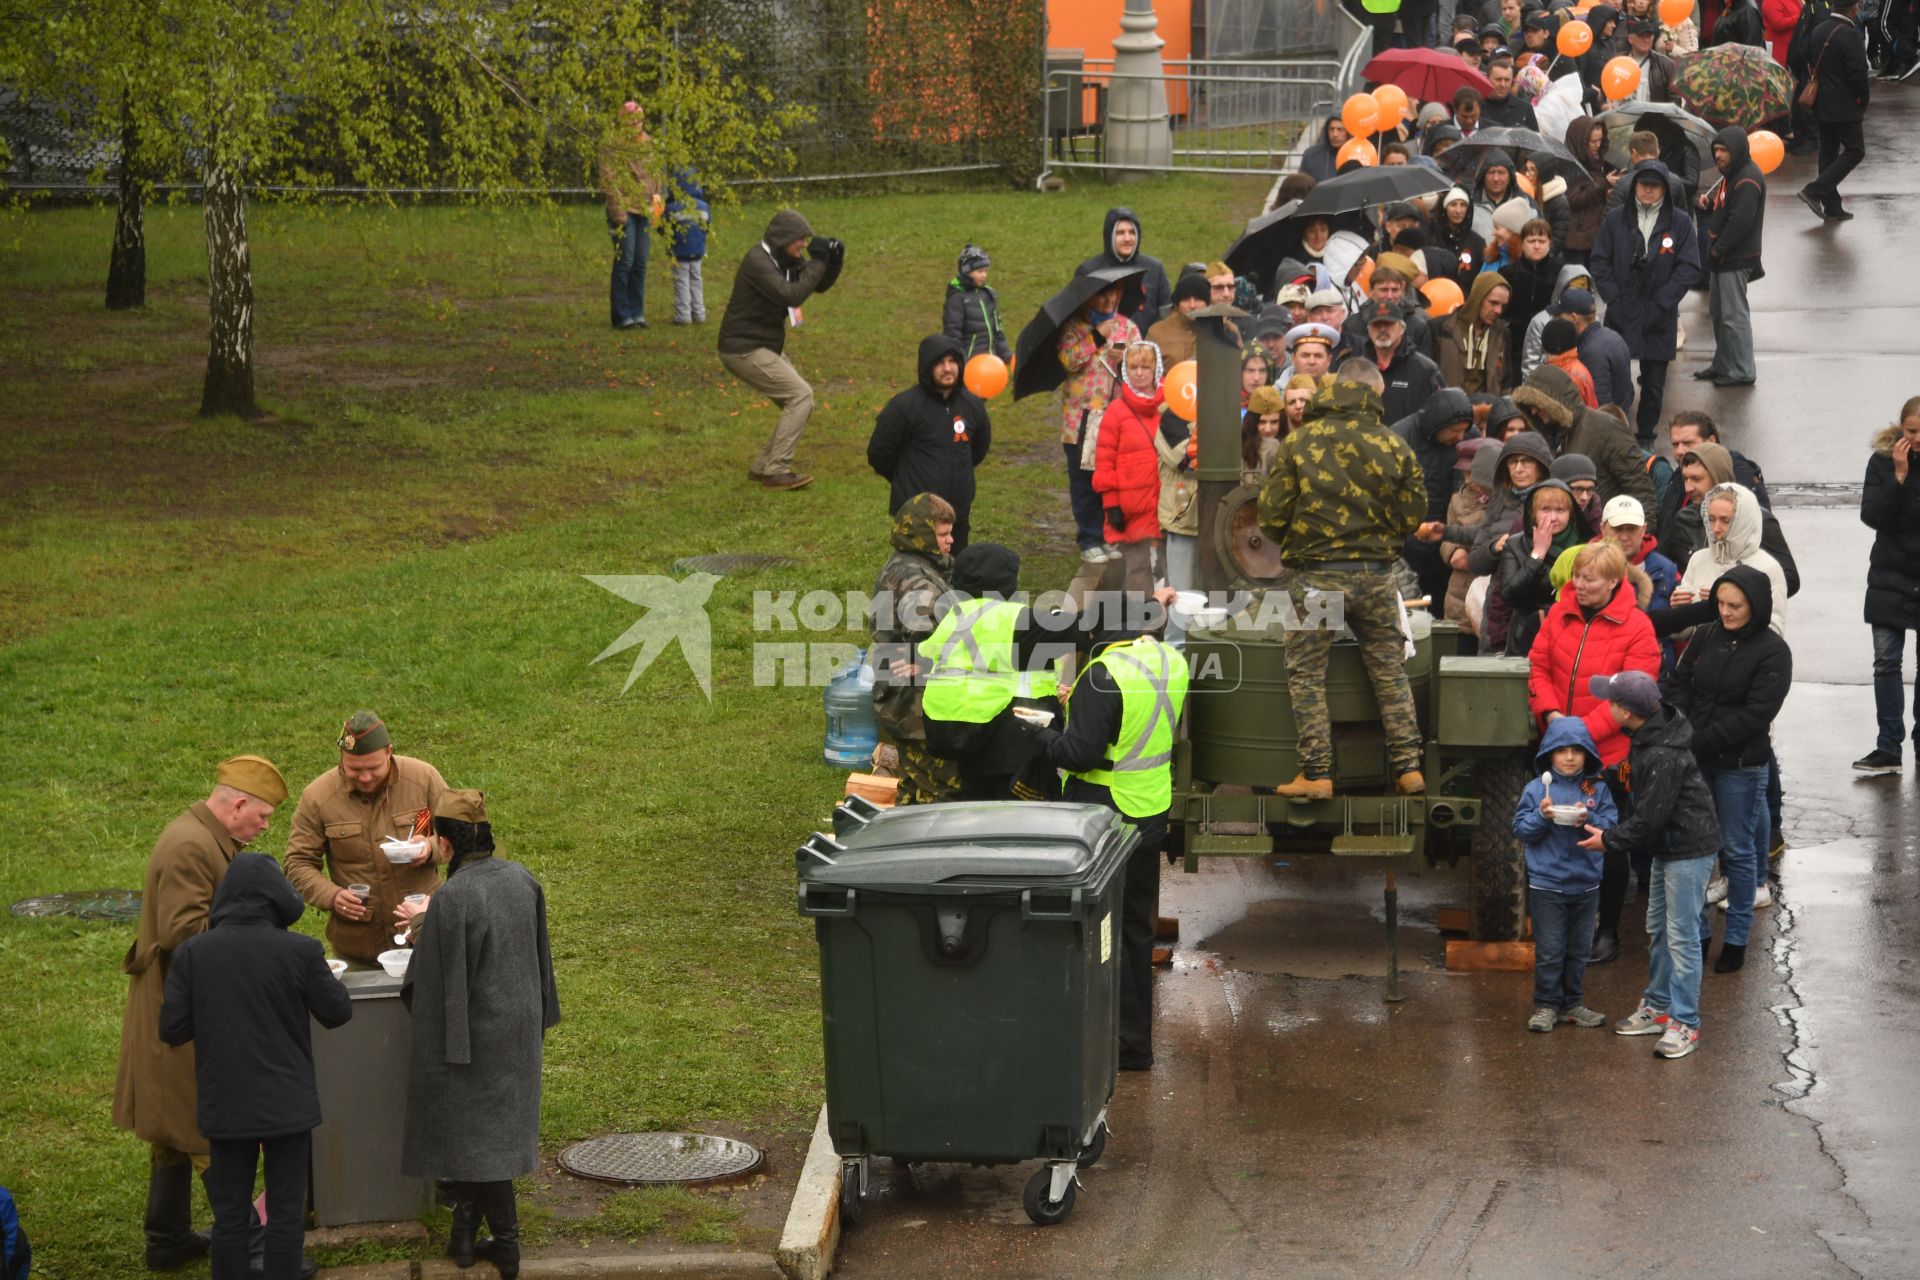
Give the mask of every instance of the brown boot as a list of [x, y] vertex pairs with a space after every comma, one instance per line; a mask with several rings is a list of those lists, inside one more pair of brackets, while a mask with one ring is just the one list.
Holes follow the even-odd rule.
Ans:
[[1418, 770], [1410, 770], [1399, 775], [1396, 780], [1396, 791], [1403, 796], [1423, 794], [1425, 790], [1425, 784], [1423, 776]]
[[1301, 772], [1293, 781], [1275, 787], [1275, 794], [1282, 796], [1297, 797], [1320, 800], [1331, 799], [1333, 792], [1331, 778], [1310, 778]]

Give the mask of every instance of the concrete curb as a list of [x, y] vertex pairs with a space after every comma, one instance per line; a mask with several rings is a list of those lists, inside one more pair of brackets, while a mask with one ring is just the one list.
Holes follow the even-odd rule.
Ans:
[[[769, 1280], [780, 1272], [766, 1254], [708, 1251], [696, 1253], [646, 1256], [582, 1256], [567, 1258], [530, 1258], [522, 1261], [520, 1275], [531, 1278], [591, 1277], [595, 1280], [650, 1280], [655, 1277], [678, 1277], [682, 1280]], [[463, 1271], [449, 1259], [441, 1258], [421, 1262], [416, 1273], [420, 1280], [490, 1280], [497, 1273], [490, 1263], [480, 1262]]]
[[821, 1280], [830, 1274], [841, 1231], [839, 1208], [842, 1163], [829, 1140], [826, 1111], [823, 1105], [805, 1158], [776, 1256], [779, 1268], [791, 1280]]

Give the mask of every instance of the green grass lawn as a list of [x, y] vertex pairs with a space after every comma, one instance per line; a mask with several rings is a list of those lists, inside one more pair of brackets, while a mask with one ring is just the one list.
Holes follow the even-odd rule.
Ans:
[[[1050, 196], [986, 190], [805, 201], [815, 228], [849, 242], [849, 268], [788, 344], [818, 397], [799, 463], [818, 477], [808, 491], [775, 495], [744, 484], [745, 463], [770, 430], [774, 411], [724, 375], [711, 350], [736, 263], [772, 211], [764, 202], [723, 218], [707, 265], [708, 327], [671, 327], [668, 256], [655, 248], [647, 332], [611, 332], [607, 322], [604, 230], [598, 210], [251, 210], [261, 422], [197, 420], [207, 290], [197, 209], [149, 211], [149, 308], [115, 315], [101, 307], [112, 213], [74, 210], [0, 215], [0, 700], [14, 729], [0, 786], [0, 903], [54, 891], [138, 886], [151, 840], [173, 815], [207, 791], [215, 761], [242, 750], [270, 755], [297, 788], [333, 764], [337, 724], [358, 705], [381, 710], [401, 751], [434, 761], [452, 784], [485, 789], [504, 854], [524, 861], [546, 885], [565, 1022], [548, 1038], [542, 1132], [548, 1149], [609, 1130], [720, 1123], [800, 1143], [821, 1095], [813, 938], [794, 908], [792, 849], [825, 818], [845, 776], [822, 763], [820, 689], [755, 687], [752, 592], [868, 589], [885, 554], [885, 485], [863, 460], [875, 410], [913, 377], [916, 340], [937, 327], [945, 282], [964, 241], [987, 246], [1008, 324], [1016, 329], [1098, 243], [1102, 211], [1118, 199], [1141, 211], [1148, 248], [1170, 265], [1217, 256], [1262, 198], [1263, 180], [1179, 178], [1111, 190], [1089, 180]], [[0, 917], [0, 1179], [15, 1192], [47, 1277], [138, 1276], [145, 1148], [109, 1122], [130, 927]], [[976, 538], [1005, 541], [1027, 556], [1026, 586], [1063, 586], [1072, 553], [1051, 399], [1000, 400], [972, 521]], [[724, 579], [712, 592], [713, 696], [709, 702], [672, 649], [622, 695], [630, 654], [590, 664], [641, 612], [582, 575], [666, 574], [676, 557], [718, 551], [784, 553], [800, 567]], [[610, 1202], [609, 1239], [702, 1218], [679, 1203]], [[291, 804], [256, 847], [280, 853]]]

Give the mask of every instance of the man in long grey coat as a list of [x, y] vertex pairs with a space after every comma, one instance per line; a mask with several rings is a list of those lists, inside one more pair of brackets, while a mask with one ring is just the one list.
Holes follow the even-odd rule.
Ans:
[[[435, 851], [449, 859], [448, 879], [423, 914], [402, 911], [415, 934], [415, 951], [401, 995], [412, 1014], [411, 1056], [401, 1171], [410, 1176], [451, 1180], [454, 1217], [447, 1252], [463, 1268], [477, 1256], [492, 1260], [508, 1280], [519, 1274], [519, 1236], [512, 1180], [537, 1168], [543, 1034], [561, 1020], [550, 954], [543, 889], [518, 863], [497, 858], [482, 792], [448, 789], [433, 805]], [[474, 1239], [483, 1215], [492, 1231], [491, 1241]]]

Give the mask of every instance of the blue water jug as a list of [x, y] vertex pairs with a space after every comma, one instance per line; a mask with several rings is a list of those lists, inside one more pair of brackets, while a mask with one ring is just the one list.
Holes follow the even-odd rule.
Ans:
[[841, 768], [868, 769], [877, 743], [877, 732], [873, 704], [874, 671], [865, 661], [865, 651], [859, 651], [853, 660], [832, 677], [824, 691], [823, 700], [826, 717], [824, 756], [827, 763]]

